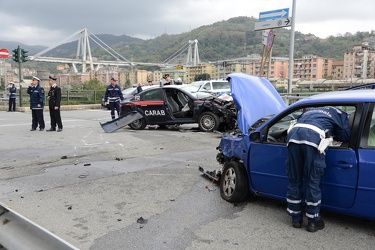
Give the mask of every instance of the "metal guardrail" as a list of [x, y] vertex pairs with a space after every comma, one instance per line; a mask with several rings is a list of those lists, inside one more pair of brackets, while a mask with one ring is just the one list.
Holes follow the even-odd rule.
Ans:
[[[100, 104], [101, 100], [104, 95], [105, 91], [93, 90], [62, 90], [61, 95], [61, 104], [64, 105], [87, 104]], [[20, 90], [17, 90], [17, 100], [16, 105], [24, 107], [29, 105], [29, 94], [27, 94], [27, 88], [22, 88], [22, 96], [20, 99]], [[3, 91], [3, 96], [0, 100], [2, 102], [8, 102], [8, 93]], [[45, 90], [45, 104], [48, 104], [47, 95], [49, 90]], [[18, 102], [21, 100], [22, 101], [22, 105]]]
[[4, 205], [0, 203], [0, 248], [3, 247], [8, 250], [27, 250], [31, 249], [46, 250], [77, 250], [79, 249], [67, 242], [45, 229]]

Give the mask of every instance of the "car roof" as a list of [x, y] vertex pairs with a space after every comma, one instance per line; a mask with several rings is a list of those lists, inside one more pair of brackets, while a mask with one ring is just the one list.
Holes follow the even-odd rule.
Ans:
[[295, 103], [301, 104], [308, 103], [331, 102], [331, 103], [336, 102], [336, 103], [343, 102], [375, 102], [375, 89], [360, 89], [356, 90], [348, 90], [340, 91], [328, 92], [311, 96], [300, 100]]

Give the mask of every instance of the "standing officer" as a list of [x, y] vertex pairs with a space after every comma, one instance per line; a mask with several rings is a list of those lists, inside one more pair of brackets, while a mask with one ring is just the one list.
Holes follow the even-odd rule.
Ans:
[[44, 130], [45, 126], [43, 111], [44, 107], [44, 103], [45, 95], [44, 90], [40, 85], [40, 79], [34, 76], [32, 79], [32, 84], [28, 87], [27, 92], [30, 96], [30, 108], [32, 111], [32, 126], [30, 131], [35, 131], [39, 123], [39, 130], [42, 131]]
[[14, 83], [12, 82], [10, 82], [9, 85], [10, 85], [9, 92], [9, 107], [8, 112], [12, 112], [12, 111], [14, 112], [15, 111], [16, 99], [16, 88]]
[[49, 105], [49, 110], [51, 122], [51, 128], [45, 131], [49, 132], [52, 131], [56, 131], [56, 124], [58, 127], [57, 132], [61, 132], [63, 128], [61, 118], [60, 112], [61, 96], [61, 88], [58, 87], [56, 83], [57, 78], [53, 77], [54, 76], [49, 76], [49, 81], [50, 89], [48, 93]]
[[120, 100], [124, 100], [123, 93], [122, 95], [121, 88], [117, 85], [117, 81], [113, 76], [111, 79], [111, 84], [106, 88], [105, 97], [105, 106], [108, 102], [111, 112], [111, 116], [112, 120], [115, 119], [115, 113], [114, 111], [116, 108], [117, 114], [119, 117], [120, 109]]
[[[287, 210], [288, 214], [292, 217], [292, 226], [296, 228], [301, 228], [303, 223], [302, 204], [302, 192], [303, 178], [306, 183], [306, 216], [308, 219], [307, 231], [314, 232], [323, 229], [325, 225], [323, 220], [321, 220], [320, 213], [321, 198], [320, 181], [323, 175], [326, 166], [325, 159], [325, 151], [328, 145], [332, 140], [330, 135], [338, 141], [344, 142], [348, 142], [350, 138], [350, 127], [352, 120], [349, 123], [348, 114], [335, 107], [321, 107], [317, 108], [311, 108], [307, 110], [301, 115], [296, 124], [292, 125], [288, 131], [288, 135], [287, 139], [288, 145], [288, 152], [286, 164], [287, 172], [289, 183], [286, 196], [288, 205]], [[350, 118], [355, 118], [353, 113]]]
[[168, 74], [164, 74], [163, 78], [165, 81], [166, 82], [162, 85], [171, 85], [170, 75]]

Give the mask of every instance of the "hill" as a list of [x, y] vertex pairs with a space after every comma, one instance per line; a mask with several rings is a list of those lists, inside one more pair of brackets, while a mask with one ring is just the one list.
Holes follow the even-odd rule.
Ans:
[[[120, 54], [129, 60], [140, 62], [161, 62], [168, 58], [181, 48], [191, 40], [198, 40], [200, 59], [204, 62], [222, 60], [244, 57], [251, 54], [262, 54], [261, 31], [254, 31], [254, 26], [257, 19], [249, 17], [237, 17], [203, 26], [184, 33], [172, 35], [164, 34], [153, 39], [144, 40], [124, 35], [120, 36], [116, 36], [107, 34], [95, 35], [100, 39]], [[326, 39], [321, 39], [316, 37], [312, 34], [303, 34], [299, 32], [295, 32], [295, 57], [299, 58], [307, 54], [315, 54], [321, 57], [333, 58], [335, 60], [343, 60], [344, 53], [355, 45], [361, 44], [364, 41], [368, 41], [373, 47], [375, 44], [375, 36], [367, 32], [358, 32], [354, 34], [347, 33], [342, 36], [331, 36]], [[284, 28], [276, 29], [276, 34], [273, 52], [273, 56], [278, 57], [288, 57], [289, 51], [290, 30]], [[77, 46], [77, 41], [64, 44], [49, 52], [45, 55], [57, 57], [75, 57]], [[96, 44], [90, 41], [93, 56], [103, 60], [114, 60], [114, 58]], [[28, 46], [19, 44], [23, 47], [30, 50], [30, 56], [34, 53], [39, 52], [45, 48], [41, 46]], [[4, 46], [10, 51], [18, 45], [16, 44]], [[38, 68], [44, 65], [48, 68], [53, 65], [38, 64]], [[30, 66], [35, 62], [30, 62]]]

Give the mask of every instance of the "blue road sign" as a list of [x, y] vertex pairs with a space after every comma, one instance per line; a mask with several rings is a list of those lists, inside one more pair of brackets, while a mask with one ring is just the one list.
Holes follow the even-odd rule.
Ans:
[[289, 12], [289, 8], [283, 8], [285, 9], [271, 10], [273, 11], [260, 12], [259, 15], [259, 21], [272, 20], [270, 19], [283, 18], [288, 17]]

